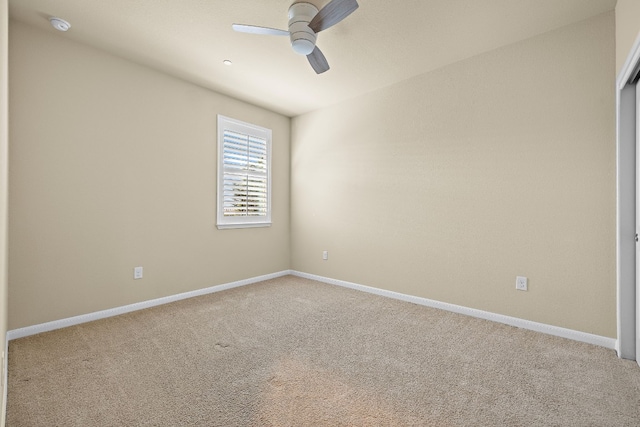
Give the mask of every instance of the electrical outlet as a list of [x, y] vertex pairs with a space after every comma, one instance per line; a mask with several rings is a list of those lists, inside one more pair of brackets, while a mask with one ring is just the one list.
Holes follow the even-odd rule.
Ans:
[[328, 251], [323, 251], [322, 258], [324, 260], [328, 260]]
[[139, 266], [134, 268], [134, 279], [142, 279], [143, 277], [143, 267]]
[[528, 289], [528, 281], [527, 277], [520, 276], [516, 276], [516, 289], [518, 290], [527, 291]]

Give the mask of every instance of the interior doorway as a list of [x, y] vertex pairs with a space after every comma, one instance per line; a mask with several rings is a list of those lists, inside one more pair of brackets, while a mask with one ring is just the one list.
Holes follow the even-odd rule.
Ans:
[[635, 360], [640, 359], [640, 244], [638, 240], [640, 221], [640, 90], [637, 86], [640, 75], [640, 38], [638, 38], [617, 78], [617, 229], [617, 350], [619, 357]]

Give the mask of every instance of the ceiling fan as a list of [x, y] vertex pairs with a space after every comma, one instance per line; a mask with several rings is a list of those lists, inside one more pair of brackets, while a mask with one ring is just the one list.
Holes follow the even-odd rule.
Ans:
[[286, 36], [290, 37], [292, 48], [298, 54], [306, 56], [310, 64], [318, 75], [330, 69], [327, 59], [316, 45], [317, 33], [327, 29], [341, 21], [356, 10], [359, 6], [356, 0], [332, 0], [320, 10], [313, 4], [306, 2], [297, 2], [292, 4], [289, 9], [288, 31], [265, 27], [240, 24], [233, 24], [232, 27], [235, 31], [254, 34]]

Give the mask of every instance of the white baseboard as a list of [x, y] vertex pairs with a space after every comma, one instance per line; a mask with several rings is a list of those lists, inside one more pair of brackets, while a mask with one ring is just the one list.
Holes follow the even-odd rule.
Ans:
[[545, 324], [461, 306], [395, 292], [325, 277], [296, 271], [291, 271], [292, 275], [325, 283], [344, 287], [421, 305], [497, 322], [517, 327], [599, 346], [614, 350], [618, 341], [615, 339]]
[[[617, 344], [616, 339], [596, 335], [550, 325], [461, 306], [367, 286], [325, 277], [291, 270], [284, 271], [179, 294], [91, 313], [8, 331], [7, 336], [7, 341], [84, 323], [114, 316], [194, 297], [222, 291], [288, 275], [292, 275], [325, 283], [344, 287], [421, 305], [497, 322], [525, 329], [600, 346], [614, 350]], [[5, 347], [5, 365], [8, 358], [8, 353]]]
[[279, 272], [260, 276], [220, 285], [146, 301], [87, 314], [72, 317], [7, 331], [7, 341], [67, 327], [123, 314], [173, 302], [189, 298], [213, 293], [251, 284], [292, 274], [290, 270], [286, 270]]

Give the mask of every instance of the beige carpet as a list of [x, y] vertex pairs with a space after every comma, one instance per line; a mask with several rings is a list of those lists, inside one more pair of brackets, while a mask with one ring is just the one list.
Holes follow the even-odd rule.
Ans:
[[619, 360], [611, 350], [290, 276], [9, 342], [8, 426], [399, 426], [640, 426], [640, 369], [634, 362]]

